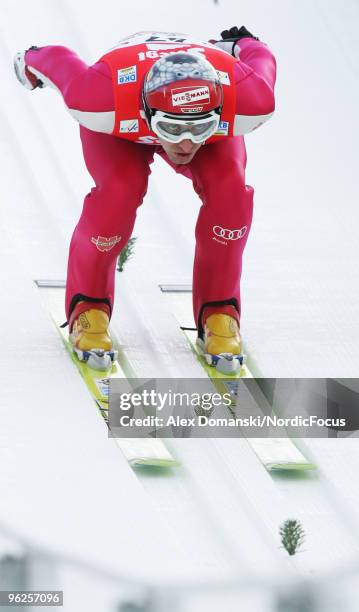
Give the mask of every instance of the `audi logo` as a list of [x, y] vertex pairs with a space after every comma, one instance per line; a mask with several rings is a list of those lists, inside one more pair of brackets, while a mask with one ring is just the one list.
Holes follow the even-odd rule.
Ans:
[[222, 228], [222, 227], [217, 225], [213, 227], [213, 231], [215, 235], [224, 239], [229, 240], [237, 240], [241, 238], [245, 235], [247, 230], [247, 226], [243, 226], [242, 228], [233, 230], [227, 229]]

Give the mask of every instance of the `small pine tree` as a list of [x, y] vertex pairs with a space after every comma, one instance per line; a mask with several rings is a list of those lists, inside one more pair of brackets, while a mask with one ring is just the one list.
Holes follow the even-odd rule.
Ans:
[[305, 537], [305, 533], [299, 521], [293, 519], [289, 519], [283, 523], [280, 527], [279, 532], [281, 537], [281, 541], [283, 546], [287, 551], [289, 555], [294, 555], [298, 551], [301, 546], [303, 542]]
[[133, 254], [134, 252], [134, 246], [137, 239], [137, 237], [131, 237], [126, 245], [120, 253], [118, 258], [117, 265], [117, 271], [121, 272], [123, 271], [125, 262], [129, 260]]

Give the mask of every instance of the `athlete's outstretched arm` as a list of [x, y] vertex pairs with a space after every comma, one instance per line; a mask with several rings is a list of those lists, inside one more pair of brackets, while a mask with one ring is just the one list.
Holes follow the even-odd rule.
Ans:
[[274, 96], [274, 89], [276, 78], [276, 61], [274, 55], [266, 44], [258, 40], [251, 38], [244, 38], [236, 43], [236, 52], [238, 52], [240, 61], [250, 67], [254, 72], [256, 76], [264, 80], [273, 94]]
[[239, 60], [235, 66], [235, 81], [237, 93], [236, 100], [236, 113], [234, 129], [234, 135], [241, 135], [252, 131], [261, 125], [272, 116], [275, 108], [274, 88], [276, 77], [276, 62], [273, 54], [267, 45], [251, 34], [243, 25], [240, 29], [234, 27], [229, 30], [222, 32], [222, 40], [215, 43], [219, 47], [230, 53]]
[[244, 38], [236, 44], [235, 53], [240, 60], [235, 67], [235, 74], [237, 94], [236, 99], [236, 112], [234, 130], [234, 135], [239, 135], [247, 133], [257, 128], [273, 116], [275, 108], [274, 88], [276, 77], [276, 64], [274, 56], [265, 44], [252, 38]]
[[114, 125], [114, 101], [111, 75], [106, 64], [102, 62], [89, 66], [73, 51], [63, 46], [45, 46], [45, 47], [29, 49], [25, 54], [24, 59], [27, 68], [43, 85], [55, 88], [62, 94], [64, 101], [71, 115], [82, 125], [95, 131], [111, 133]]

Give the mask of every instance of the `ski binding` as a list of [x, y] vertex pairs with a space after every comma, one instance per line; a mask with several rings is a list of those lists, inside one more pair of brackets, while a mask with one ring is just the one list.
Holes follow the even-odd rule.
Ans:
[[104, 349], [93, 349], [84, 351], [73, 347], [73, 350], [77, 356], [80, 361], [86, 363], [87, 366], [92, 369], [102, 371], [106, 371], [110, 369], [117, 358], [117, 351], [113, 350], [109, 351], [105, 351]]
[[197, 338], [196, 343], [200, 350], [208, 365], [215, 367], [217, 371], [223, 374], [231, 376], [232, 375], [237, 375], [245, 361], [245, 356], [241, 354], [223, 353], [217, 354], [219, 355], [204, 353], [204, 343], [201, 338]]

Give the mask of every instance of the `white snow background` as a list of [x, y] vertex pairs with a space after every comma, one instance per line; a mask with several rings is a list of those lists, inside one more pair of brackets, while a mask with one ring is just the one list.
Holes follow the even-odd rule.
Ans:
[[[357, 477], [359, 462], [356, 440], [312, 442], [311, 449], [321, 469], [320, 477], [292, 480], [269, 477], [246, 446], [235, 441], [187, 440], [174, 447], [184, 467], [164, 478], [134, 474], [112, 443], [60, 341], [33, 280], [65, 278], [68, 244], [85, 195], [93, 184], [83, 164], [77, 127], [54, 90], [28, 92], [16, 81], [11, 64], [14, 53], [31, 45], [62, 44], [74, 49], [90, 64], [122, 37], [139, 30], [178, 30], [202, 40], [218, 37], [221, 29], [244, 24], [271, 47], [278, 60], [277, 109], [272, 121], [246, 137], [248, 157], [247, 182], [255, 187], [255, 217], [244, 258], [242, 328], [248, 351], [265, 376], [357, 377], [359, 360], [358, 205], [358, 48], [359, 4], [353, 0], [255, 1], [218, 0], [138, 2], [46, 0], [2, 0], [0, 9], [1, 129], [0, 279], [3, 290], [0, 305], [1, 336], [0, 524], [31, 541], [36, 551], [43, 547], [118, 576], [127, 575], [154, 585], [204, 584], [203, 598], [209, 583], [254, 574], [261, 580], [283, 576], [306, 578], [341, 570], [357, 558], [358, 546], [352, 535], [359, 519]], [[196, 375], [198, 366], [191, 361], [157, 287], [158, 283], [190, 283], [194, 243], [193, 230], [200, 203], [189, 181], [174, 174], [159, 158], [153, 168], [149, 192], [139, 213], [134, 234], [138, 237], [135, 256], [119, 280], [114, 325], [131, 352], [135, 347], [145, 375]], [[31, 588], [64, 588], [67, 595], [65, 610], [115, 610], [122, 585], [111, 582], [111, 590], [100, 573], [92, 580], [89, 571], [64, 563], [40, 562], [33, 563]], [[277, 525], [294, 512], [306, 524], [308, 550], [291, 563], [278, 547]], [[259, 587], [239, 600], [249, 609], [270, 611], [272, 598]], [[213, 596], [182, 608], [177, 596], [178, 610], [211, 610], [219, 604]], [[88, 587], [90, 595], [82, 606], [76, 598]], [[237, 593], [227, 609], [238, 605]], [[156, 609], [168, 609], [165, 598]], [[180, 363], [187, 354], [189, 363]]]

